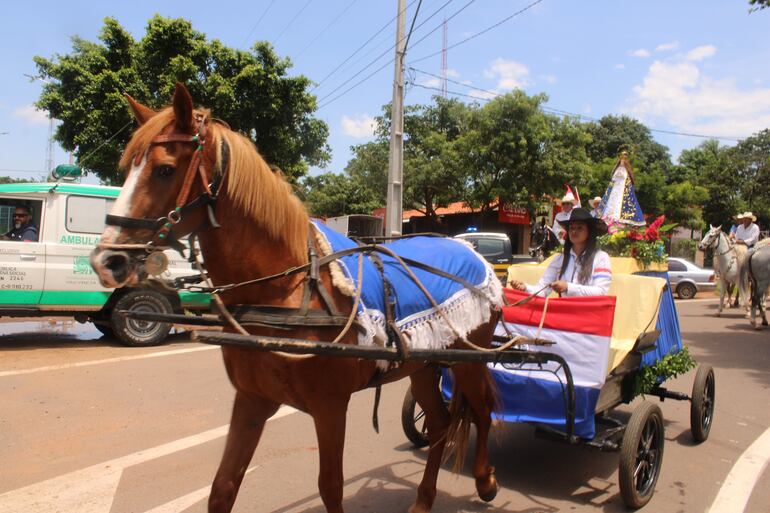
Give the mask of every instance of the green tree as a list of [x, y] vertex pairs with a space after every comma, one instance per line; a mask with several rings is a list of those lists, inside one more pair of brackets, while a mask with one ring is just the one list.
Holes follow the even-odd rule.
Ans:
[[741, 196], [748, 209], [761, 216], [765, 221], [770, 219], [770, 129], [766, 129], [745, 139], [729, 151], [737, 180], [737, 186]]
[[740, 196], [740, 192], [735, 179], [736, 171], [730, 148], [721, 146], [717, 140], [707, 140], [695, 148], [683, 150], [679, 158], [680, 169], [678, 173], [689, 183], [703, 187], [707, 190], [707, 196], [703, 203], [702, 217], [705, 222], [715, 225], [730, 226], [732, 217], [744, 207]]
[[314, 216], [330, 217], [351, 214], [371, 214], [372, 210], [383, 205], [380, 199], [371, 188], [362, 186], [357, 179], [346, 175], [328, 172], [317, 176], [308, 176], [303, 180], [304, 198], [309, 211]]
[[750, 12], [752, 12], [764, 9], [770, 7], [770, 0], [749, 0], [749, 4], [753, 7], [750, 8]]
[[458, 139], [458, 154], [462, 156], [462, 164], [467, 174], [466, 200], [471, 206], [486, 211], [499, 198], [535, 208], [545, 195], [560, 195], [565, 183], [574, 183], [589, 170], [589, 162], [584, 148], [591, 139], [578, 123], [568, 118], [563, 119], [543, 112], [540, 107], [548, 98], [544, 95], [527, 96], [524, 92], [518, 90], [492, 100], [472, 113], [470, 127]]
[[79, 164], [110, 184], [123, 182], [116, 165], [128, 137], [131, 117], [122, 93], [127, 93], [148, 106], [159, 108], [167, 103], [177, 81], [184, 82], [197, 102], [211, 109], [214, 114], [251, 138], [268, 161], [281, 167], [288, 176], [295, 179], [305, 174], [309, 166], [322, 165], [329, 160], [328, 128], [324, 122], [312, 117], [317, 100], [306, 91], [311, 81], [303, 76], [289, 77], [290, 60], [278, 57], [268, 42], [257, 42], [248, 52], [229, 48], [217, 40], [209, 41], [186, 20], [165, 18], [157, 15], [148, 21], [145, 36], [137, 42], [114, 18], [106, 18], [97, 43], [73, 36], [71, 53], [50, 58], [34, 57], [39, 73], [49, 81], [36, 105], [62, 121], [54, 136], [65, 150], [74, 151]]

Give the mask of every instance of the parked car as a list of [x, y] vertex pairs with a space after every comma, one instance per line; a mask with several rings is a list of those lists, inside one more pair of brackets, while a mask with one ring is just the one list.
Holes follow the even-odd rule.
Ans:
[[670, 286], [680, 299], [691, 299], [699, 292], [716, 290], [714, 270], [704, 269], [685, 259], [679, 258], [668, 258], [668, 270]]
[[456, 235], [455, 238], [461, 239], [471, 243], [474, 249], [484, 257], [487, 261], [493, 265], [496, 274], [504, 284], [507, 277], [507, 270], [510, 265], [528, 262], [533, 262], [537, 260], [529, 255], [516, 255], [512, 254], [512, 248], [510, 239], [507, 234], [503, 233], [483, 232], [469, 232]]
[[[0, 240], [0, 316], [15, 317], [50, 316], [71, 316], [80, 322], [93, 322], [98, 330], [107, 335], [113, 335], [124, 344], [132, 346], [146, 346], [162, 343], [171, 327], [166, 323], [136, 320], [113, 314], [116, 310], [139, 310], [160, 313], [170, 313], [208, 309], [211, 297], [201, 293], [175, 292], [162, 286], [146, 286], [122, 289], [107, 289], [101, 286], [89, 262], [89, 254], [98, 242], [105, 225], [105, 214], [109, 212], [120, 191], [119, 187], [112, 187], [66, 183], [21, 183], [0, 185], [0, 235], [12, 228], [14, 210], [25, 206], [38, 230], [38, 241]], [[167, 280], [195, 274], [188, 262], [175, 252], [166, 251], [170, 267], [160, 278]]]

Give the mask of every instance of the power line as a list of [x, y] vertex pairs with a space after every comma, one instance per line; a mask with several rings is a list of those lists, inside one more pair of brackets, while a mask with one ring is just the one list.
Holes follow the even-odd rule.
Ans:
[[[332, 75], [338, 70], [348, 61], [362, 49], [378, 35], [384, 30], [391, 25], [398, 15], [397, 15], [392, 18], [384, 25], [373, 35], [368, 39], [336, 67], [318, 82], [310, 91], [311, 92], [319, 87]], [[406, 7], [407, 10], [416, 0], [412, 0]]]
[[[513, 18], [525, 12], [544, 0], [537, 0], [518, 11], [481, 31], [466, 38], [446, 48], [448, 50], [457, 47], [499, 26]], [[442, 53], [443, 49], [442, 50], [419, 58], [409, 62], [414, 63], [428, 59]]]
[[308, 0], [305, 4], [295, 15], [289, 22], [282, 30], [277, 37], [272, 40], [273, 44], [276, 44], [277, 42], [284, 34], [289, 28], [298, 18], [310, 4], [314, 0]]
[[243, 41], [243, 42], [238, 46], [242, 48], [244, 44], [248, 41], [252, 34], [256, 29], [259, 25], [262, 20], [273, 5], [276, 0], [271, 0], [268, 6], [264, 11]]
[[317, 34], [311, 41], [294, 56], [295, 59], [300, 57], [307, 49], [327, 31], [358, 1], [356, 0], [352, 0], [338, 15]]
[[[368, 64], [329, 93], [322, 97], [318, 102], [323, 102], [318, 108], [319, 110], [340, 98], [345, 94], [370, 78], [395, 60], [396, 59], [392, 58], [382, 66], [336, 96], [324, 102], [324, 100], [330, 97], [374, 64], [378, 60], [394, 48], [399, 41], [376, 57]], [[440, 7], [414, 28], [418, 29], [426, 23], [448, 5], [453, 0], [449, 0]], [[463, 6], [445, 20], [449, 20], [460, 14], [460, 13], [477, 0], [471, 0]], [[431, 34], [443, 26], [443, 21], [415, 43], [413, 47], [417, 45], [425, 39]]]
[[[647, 127], [651, 132], [666, 133], [664, 134], [710, 139], [737, 141], [743, 140], [737, 137], [708, 135], [660, 129]], [[470, 98], [475, 100], [490, 101], [494, 98], [502, 96], [500, 93], [466, 84], [447, 78], [447, 81], [492, 95], [493, 98], [486, 98], [463, 93], [456, 91], [447, 91], [448, 94]], [[563, 117], [569, 116], [590, 121], [599, 122], [600, 119], [555, 108], [544, 106], [538, 107], [544, 111], [559, 115]], [[424, 89], [442, 92], [442, 89], [411, 82], [410, 85]], [[411, 66], [411, 70], [438, 78], [442, 78], [437, 75], [419, 70]]]
[[129, 120], [129, 121], [107, 139], [105, 140], [98, 146], [90, 152], [83, 157], [78, 159], [78, 163], [81, 164], [97, 151], [114, 138], [122, 132], [133, 123], [133, 120]]

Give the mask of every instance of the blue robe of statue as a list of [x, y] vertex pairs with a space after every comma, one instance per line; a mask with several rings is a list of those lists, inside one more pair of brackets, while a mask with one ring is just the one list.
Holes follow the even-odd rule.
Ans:
[[613, 173], [610, 185], [607, 189], [598, 208], [602, 219], [606, 222], [622, 223], [633, 226], [645, 226], [644, 216], [636, 197], [635, 188], [630, 175], [623, 160], [621, 160]]

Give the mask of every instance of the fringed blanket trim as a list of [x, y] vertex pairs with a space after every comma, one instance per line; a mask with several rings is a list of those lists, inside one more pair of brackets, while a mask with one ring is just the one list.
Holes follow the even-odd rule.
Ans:
[[[451, 346], [457, 339], [455, 331], [463, 337], [490, 320], [492, 308], [501, 308], [503, 304], [503, 295], [502, 286], [490, 264], [474, 251], [473, 253], [486, 268], [486, 276], [483, 282], [477, 286], [481, 294], [465, 289], [460, 290], [438, 305], [443, 312], [442, 316], [435, 307], [411, 315], [396, 322], [410, 348], [417, 349], [442, 349]], [[359, 332], [358, 341], [360, 345], [373, 345], [384, 346], [387, 341], [385, 314], [379, 310], [368, 308], [361, 301], [355, 321], [364, 329]], [[351, 297], [355, 295], [356, 287], [351, 270], [340, 260], [336, 260], [331, 266], [332, 282], [342, 293]], [[316, 228], [316, 236], [323, 254], [330, 254], [332, 250], [331, 246], [325, 235]], [[456, 241], [461, 244], [466, 241]]]

